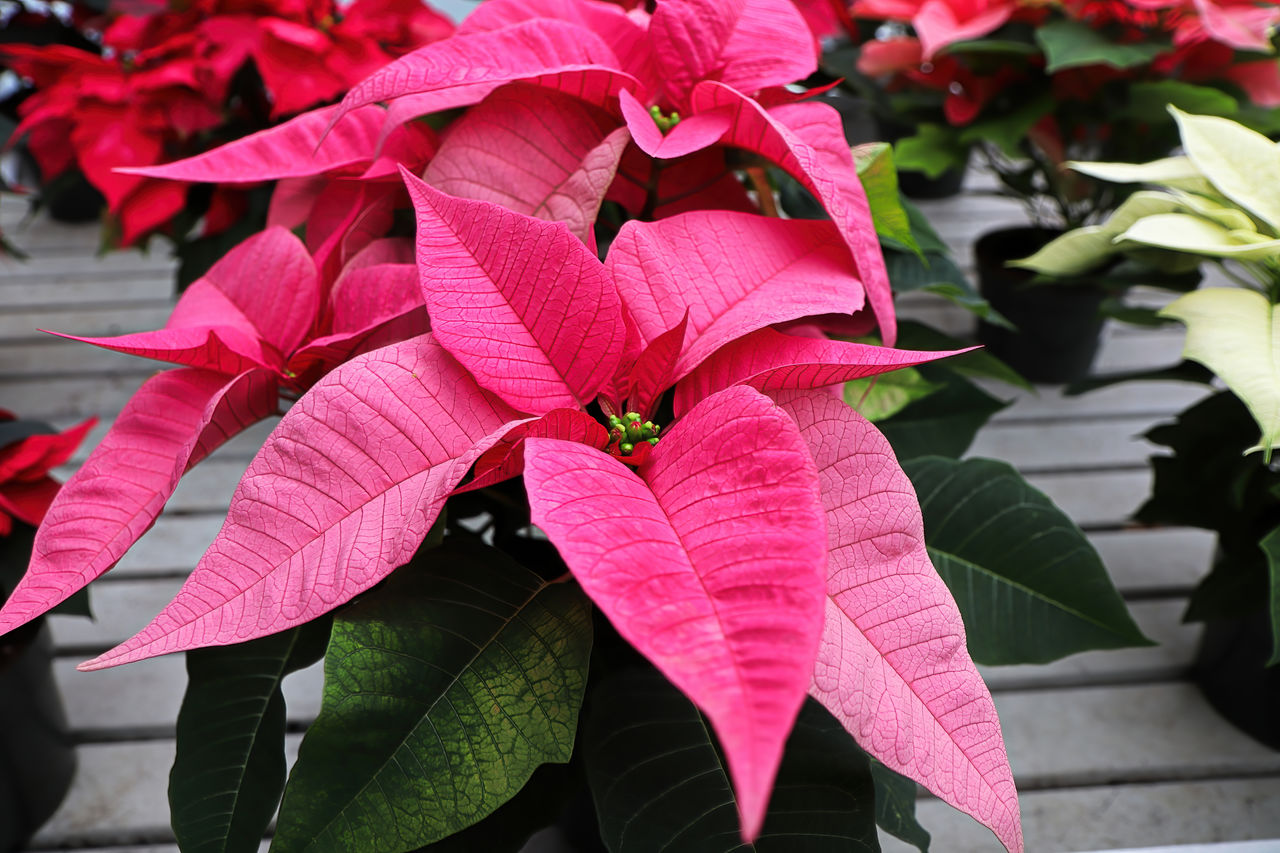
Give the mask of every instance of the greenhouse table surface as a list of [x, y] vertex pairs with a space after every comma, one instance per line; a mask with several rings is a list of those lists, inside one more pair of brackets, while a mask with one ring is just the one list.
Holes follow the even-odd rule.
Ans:
[[[1139, 530], [1125, 523], [1150, 486], [1147, 458], [1155, 449], [1139, 437], [1148, 427], [1180, 410], [1204, 391], [1192, 386], [1146, 382], [1066, 400], [1056, 388], [1042, 387], [1034, 394], [999, 385], [989, 389], [1013, 402], [981, 432], [970, 454], [1007, 459], [1072, 516], [1097, 546], [1143, 630], [1160, 644], [1151, 648], [1082, 654], [1045, 666], [986, 667], [1019, 786], [1028, 852], [1047, 853], [1155, 848], [1168, 853], [1260, 853], [1279, 850], [1280, 822], [1280, 757], [1220, 720], [1186, 677], [1199, 629], [1179, 622], [1187, 594], [1208, 565], [1214, 544], [1207, 533], [1188, 529]], [[93, 591], [96, 621], [54, 616], [58, 677], [79, 745], [79, 774], [65, 803], [30, 848], [172, 853], [165, 787], [174, 749], [173, 726], [186, 680], [180, 655], [93, 673], [77, 673], [74, 665], [135, 633], [167, 602], [217, 531], [239, 475], [271, 424], [263, 424], [225, 446], [184, 480], [157, 524]], [[154, 370], [153, 364], [38, 333], [43, 328], [83, 335], [115, 334], [162, 327], [172, 304], [172, 262], [130, 251], [95, 258], [96, 227], [20, 221], [25, 207], [11, 198], [0, 209], [0, 229], [31, 255], [27, 264], [0, 258], [0, 407], [65, 426], [92, 414], [102, 419], [87, 444], [97, 440], [130, 395]], [[965, 262], [972, 238], [993, 227], [1025, 221], [1020, 207], [970, 188], [964, 196], [921, 205]], [[1109, 327], [1098, 369], [1160, 366], [1178, 359], [1180, 331]], [[1001, 849], [988, 830], [927, 796], [920, 801], [920, 821], [933, 833], [935, 853], [976, 853]], [[292, 731], [300, 730], [317, 713], [321, 673], [314, 667], [285, 681]], [[957, 332], [969, 327], [970, 316], [934, 297], [907, 297], [900, 311]], [[913, 849], [887, 838], [886, 852]], [[969, 184], [990, 187], [980, 175]]]

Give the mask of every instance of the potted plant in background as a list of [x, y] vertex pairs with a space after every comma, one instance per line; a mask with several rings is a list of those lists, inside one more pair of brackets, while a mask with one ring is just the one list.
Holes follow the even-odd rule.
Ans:
[[1269, 33], [1280, 11], [1173, 2], [1109, 3], [904, 3], [861, 0], [853, 5], [853, 15], [889, 24], [861, 46], [861, 66], [893, 81], [904, 78], [944, 95], [943, 120], [921, 124], [916, 134], [897, 143], [899, 166], [950, 167], [971, 146], [977, 146], [1005, 193], [1025, 203], [1032, 224], [1019, 230], [985, 235], [974, 245], [980, 291], [1019, 332], [981, 322], [979, 338], [1028, 377], [1045, 383], [1070, 381], [1086, 374], [1096, 351], [1104, 301], [1133, 283], [1128, 271], [1081, 270], [1069, 280], [1032, 282], [1030, 274], [1005, 267], [1008, 261], [1031, 254], [1063, 230], [1095, 223], [1125, 200], [1126, 190], [1065, 169], [1067, 160], [1145, 161], [1165, 155], [1177, 144], [1176, 129], [1162, 109], [1167, 102], [1195, 112], [1234, 116], [1267, 133], [1278, 127], [1274, 108], [1280, 101], [1280, 78]]
[[[452, 22], [419, 0], [382, 0], [242, 3], [204, 0], [139, 12], [110, 7], [105, 14], [84, 12], [76, 19], [92, 38], [90, 44], [20, 44], [7, 37], [0, 46], [0, 67], [30, 82], [6, 99], [6, 109], [20, 119], [6, 136], [9, 146], [22, 141], [39, 167], [39, 202], [82, 221], [104, 219], [103, 248], [142, 246], [155, 234], [170, 240], [179, 259], [178, 288], [198, 278], [216, 258], [267, 222], [266, 192], [246, 186], [193, 187], [115, 171], [120, 167], [151, 165], [198, 153], [273, 125], [303, 110], [333, 101], [357, 81], [399, 55], [452, 33]], [[67, 198], [75, 185], [92, 192], [93, 199]], [[432, 145], [429, 129], [423, 129], [423, 144]]]
[[[53, 652], [49, 632], [41, 618], [0, 636], [0, 850], [17, 851], [54, 812], [70, 786], [76, 765], [74, 745], [53, 673]], [[45, 424], [18, 420], [12, 413], [0, 409], [0, 601], [16, 587], [29, 562], [34, 533], [60, 486], [47, 472], [66, 462], [94, 424], [92, 420], [60, 433]], [[58, 612], [89, 615], [87, 594], [64, 601]]]
[[1102, 180], [1149, 184], [1156, 189], [1136, 192], [1105, 223], [1067, 233], [1021, 264], [1037, 271], [1061, 274], [1108, 257], [1123, 256], [1168, 270], [1211, 263], [1240, 287], [1205, 288], [1180, 296], [1157, 314], [1188, 326], [1184, 357], [1194, 363], [1148, 374], [1144, 378], [1220, 382], [1226, 388], [1149, 432], [1148, 439], [1173, 451], [1171, 456], [1152, 457], [1155, 476], [1151, 498], [1135, 514], [1142, 523], [1196, 525], [1218, 533], [1218, 549], [1212, 570], [1193, 595], [1185, 619], [1207, 622], [1196, 674], [1210, 699], [1228, 718], [1273, 747], [1280, 748], [1280, 596], [1280, 480], [1271, 455], [1280, 442], [1280, 378], [1276, 371], [1276, 305], [1280, 298], [1280, 209], [1271, 190], [1280, 171], [1280, 148], [1269, 139], [1227, 118], [1188, 115], [1174, 109], [1186, 155], [1139, 165], [1111, 163], [1076, 164], [1072, 167]]
[[[833, 109], [785, 89], [817, 67], [813, 36], [789, 1], [763, 0], [743, 6], [662, 0], [651, 14], [584, 2], [551, 4], [538, 16], [521, 0], [489, 0], [449, 38], [410, 53], [359, 84], [342, 101], [189, 160], [138, 170], [150, 177], [219, 184], [277, 180], [273, 225], [233, 248], [185, 292], [164, 330], [88, 342], [179, 364], [147, 381], [47, 514], [28, 573], [0, 616], [0, 626], [26, 621], [110, 568], [156, 517], [183, 474], [247, 424], [284, 414], [241, 481], [222, 531], [174, 602], [141, 634], [84, 666], [86, 670], [186, 650], [189, 676], [170, 791], [174, 829], [183, 848], [256, 849], [281, 797], [274, 850], [516, 849], [585, 791], [608, 849], [736, 849], [744, 839], [836, 849], [874, 842], [876, 814], [912, 838], [913, 778], [984, 821], [1010, 851], [1022, 849], [1016, 799], [992, 704], [962, 638], [989, 662], [1022, 662], [1144, 642], [1081, 533], [1005, 466], [939, 457], [963, 442], [930, 439], [976, 417], [940, 390], [898, 407], [882, 397], [889, 385], [847, 392], [898, 435], [905, 472], [887, 439], [830, 388], [951, 354], [909, 328], [899, 332], [877, 230], [919, 248], [887, 168], [855, 165]], [[323, 656], [326, 676], [320, 714], [286, 768], [281, 678]], [[784, 171], [831, 217], [826, 221], [775, 217], [768, 167]], [[424, 116], [443, 127], [438, 149], [405, 144]], [[962, 615], [947, 586], [998, 606]], [[93, 498], [105, 481], [116, 484], [110, 514]], [[964, 503], [978, 515], [948, 525], [945, 509]], [[954, 374], [1000, 368], [973, 355]], [[951, 709], [966, 720], [954, 731], [937, 724]], [[897, 707], [910, 725], [888, 724], [882, 708]]]

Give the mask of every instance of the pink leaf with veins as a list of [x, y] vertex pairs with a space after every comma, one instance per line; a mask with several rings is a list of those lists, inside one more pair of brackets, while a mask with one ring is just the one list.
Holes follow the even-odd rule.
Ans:
[[675, 369], [682, 349], [688, 323], [688, 311], [671, 330], [657, 336], [641, 353], [627, 372], [626, 392], [627, 410], [640, 414], [646, 419], [651, 418], [655, 412], [657, 404], [663, 392], [676, 381]]
[[371, 162], [387, 113], [383, 107], [369, 106], [351, 112], [341, 127], [324, 137], [324, 132], [332, 120], [338, 107], [330, 106], [304, 113], [275, 127], [254, 133], [204, 153], [163, 165], [121, 168], [121, 172], [175, 180], [215, 183], [251, 182], [310, 176], [366, 165]]
[[570, 96], [518, 82], [499, 89], [456, 121], [423, 176], [428, 184], [453, 196], [493, 202], [523, 214], [566, 223], [578, 239], [591, 246], [595, 220], [628, 141], [625, 131], [616, 128], [617, 121], [605, 111]]
[[327, 375], [292, 407], [250, 465], [238, 486], [222, 530], [173, 601], [140, 634], [80, 667], [89, 671], [195, 647], [235, 643], [274, 633], [317, 617], [366, 590], [413, 556], [447, 497], [479, 455], [508, 429], [518, 415], [494, 396], [477, 387], [466, 371], [427, 335], [360, 356]]
[[62, 486], [36, 535], [30, 568], [0, 612], [0, 633], [6, 632], [53, 607], [111, 568], [153, 523], [184, 473], [232, 435], [277, 411], [277, 387], [269, 371], [258, 369], [233, 377], [206, 370], [188, 368], [162, 372], [145, 383], [132, 398], [79, 470]]
[[674, 159], [706, 148], [718, 141], [729, 127], [730, 121], [728, 113], [724, 111], [696, 114], [685, 118], [664, 134], [648, 110], [630, 93], [625, 90], [619, 93], [619, 105], [629, 130], [638, 147], [650, 156], [661, 159]]
[[[727, 66], [726, 48], [747, 4], [747, 0], [663, 0], [654, 11], [649, 26], [650, 40], [667, 98], [677, 109], [683, 108], [696, 82], [718, 76]], [[765, 43], [771, 49], [771, 40]], [[794, 82], [793, 78], [781, 82]]]
[[417, 214], [418, 267], [434, 338], [468, 369], [480, 385], [500, 395], [509, 405], [538, 416], [556, 408], [583, 408], [614, 373], [624, 332], [621, 301], [599, 260], [563, 225], [523, 216], [488, 202], [458, 199], [443, 194], [406, 172], [404, 178]]
[[311, 214], [315, 203], [329, 183], [328, 179], [322, 176], [304, 178], [282, 179], [276, 186], [269, 203], [267, 221], [267, 226], [279, 226], [292, 229], [304, 224]]
[[821, 628], [825, 571], [825, 522], [812, 460], [790, 417], [752, 389], [734, 388], [703, 401], [664, 435], [637, 474], [612, 457], [580, 444], [534, 437], [525, 441], [525, 479], [532, 519], [548, 535], [584, 589], [624, 637], [708, 715], [725, 750], [738, 800], [744, 840], [757, 836], [783, 747], [808, 687]]
[[638, 85], [634, 79], [618, 69], [618, 60], [608, 46], [590, 30], [565, 21], [537, 19], [499, 30], [455, 37], [428, 44], [390, 63], [351, 89], [332, 115], [334, 123], [359, 107], [412, 95], [437, 92], [439, 99], [432, 102], [431, 111], [476, 103], [500, 84], [531, 78], [551, 78], [559, 73], [594, 69], [613, 79], [615, 86], [633, 88]]
[[129, 334], [113, 337], [84, 337], [53, 333], [61, 337], [90, 344], [114, 351], [151, 359], [213, 371], [225, 376], [232, 376], [247, 370], [263, 368], [275, 371], [283, 366], [277, 353], [264, 349], [259, 340], [234, 327], [226, 325], [200, 328], [182, 327]]
[[214, 285], [240, 310], [256, 330], [260, 338], [284, 355], [292, 352], [306, 337], [319, 310], [321, 296], [315, 263], [300, 239], [283, 227], [271, 227], [241, 242], [210, 268], [201, 279]]
[[626, 222], [613, 243], [605, 263], [646, 343], [674, 327], [687, 312], [690, 322], [673, 381], [684, 376], [721, 346], [772, 324], [827, 313], [849, 314], [862, 308], [864, 295], [861, 283], [849, 272], [847, 251], [837, 230], [828, 222], [789, 220], [723, 211], [695, 211], [652, 223]]
[[502, 29], [536, 18], [552, 18], [576, 24], [593, 32], [607, 44], [616, 56], [620, 67], [642, 82], [646, 88], [654, 88], [653, 58], [647, 31], [638, 18], [611, 4], [573, 0], [487, 0], [469, 14], [456, 31], [459, 36]]
[[810, 693], [828, 708], [866, 750], [890, 768], [924, 785], [940, 798], [990, 827], [1010, 851], [1022, 851], [1022, 836], [1015, 787], [992, 698], [968, 654], [962, 618], [950, 592], [928, 559], [919, 504], [912, 484], [897, 463], [887, 439], [843, 403], [815, 391], [777, 393], [778, 404], [792, 415], [811, 451], [818, 470], [828, 522], [829, 555], [825, 628]]
[[677, 415], [689, 409], [700, 399], [723, 388], [743, 383], [764, 391], [784, 389], [814, 389], [928, 362], [967, 351], [909, 351], [880, 346], [783, 334], [771, 329], [763, 329], [732, 342], [718, 351], [676, 385], [674, 407]]
[[789, 0], [664, 0], [653, 14], [650, 29], [657, 68], [671, 102], [682, 110], [693, 88], [702, 80], [715, 80], [744, 93], [801, 81], [816, 71], [818, 58], [815, 42], [802, 15]]
[[838, 114], [828, 105], [813, 103], [782, 105], [768, 112], [740, 92], [710, 80], [697, 86], [691, 98], [696, 112], [724, 109], [732, 111], [732, 126], [721, 142], [758, 153], [790, 173], [818, 198], [842, 234], [881, 327], [881, 338], [890, 346], [897, 339], [892, 293], [866, 196], [857, 175]]
[[289, 360], [288, 367], [296, 385], [306, 388], [315, 382], [321, 374], [349, 359], [355, 354], [424, 334], [430, 329], [419, 283], [416, 265], [409, 264], [380, 264], [353, 269], [349, 266], [335, 287], [332, 296], [332, 329], [330, 334], [313, 338]]
[[555, 409], [541, 418], [517, 424], [476, 461], [474, 479], [455, 491], [460, 493], [488, 487], [521, 474], [524, 467], [524, 440], [531, 437], [560, 439], [603, 450], [611, 443], [609, 435], [601, 424], [585, 412], [573, 409]]

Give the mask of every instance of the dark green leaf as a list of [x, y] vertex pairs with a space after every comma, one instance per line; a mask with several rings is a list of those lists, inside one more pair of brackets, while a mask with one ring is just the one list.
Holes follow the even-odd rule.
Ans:
[[948, 255], [934, 252], [927, 252], [921, 257], [894, 249], [887, 249], [885, 253], [886, 267], [893, 290], [898, 293], [910, 292], [938, 284], [947, 284], [967, 290], [976, 298], [978, 294], [970, 288], [964, 275]]
[[770, 174], [776, 180], [780, 205], [789, 217], [799, 219], [829, 219], [829, 215], [818, 200], [792, 177], [778, 170], [771, 170]]
[[1239, 105], [1237, 100], [1217, 87], [1196, 85], [1172, 79], [1132, 83], [1129, 90], [1130, 100], [1129, 114], [1136, 120], [1156, 124], [1173, 122], [1166, 106], [1171, 105], [1183, 111], [1199, 115], [1232, 116], [1238, 111]]
[[924, 285], [920, 290], [937, 295], [969, 311], [986, 322], [1009, 329], [1016, 328], [998, 312], [994, 308], [988, 301], [966, 284], [961, 286], [948, 282]]
[[591, 647], [590, 608], [580, 589], [572, 583], [549, 583], [495, 549], [451, 538], [442, 547], [425, 552], [337, 617], [325, 665], [325, 691], [320, 715], [304, 739], [284, 796], [273, 851], [372, 851], [397, 853], [440, 840], [481, 820], [516, 795], [540, 763], [568, 761], [572, 751]]
[[1103, 316], [1133, 325], [1155, 328], [1176, 324], [1176, 320], [1161, 316], [1159, 308], [1128, 305], [1124, 303], [1122, 299], [1115, 297], [1107, 297], [1101, 304], [1099, 311]]
[[874, 787], [867, 757], [835, 719], [813, 699], [807, 700], [787, 743], [761, 835], [752, 845], [741, 842], [736, 802], [725, 765], [707, 722], [693, 705], [655, 670], [635, 669], [615, 674], [591, 693], [592, 710], [583, 729], [586, 766], [605, 842], [612, 853], [717, 853], [761, 851], [776, 853], [879, 851], [875, 825]]
[[1273, 642], [1271, 655], [1266, 665], [1273, 666], [1280, 663], [1280, 526], [1271, 531], [1258, 543], [1266, 557], [1268, 565], [1268, 610]]
[[1187, 608], [1183, 615], [1183, 622], [1204, 622], [1220, 620], [1237, 620], [1251, 617], [1264, 609], [1265, 603], [1269, 603], [1269, 572], [1266, 560], [1260, 552], [1256, 555], [1218, 554], [1207, 576], [1198, 584], [1189, 599]]
[[538, 767], [521, 790], [491, 814], [474, 824], [437, 842], [419, 848], [415, 853], [518, 853], [533, 834], [553, 823], [564, 808], [574, 790], [574, 783], [580, 783], [580, 773], [575, 775], [569, 764], [547, 763]]
[[901, 202], [910, 222], [913, 236], [921, 251], [949, 255], [951, 250], [948, 245], [932, 226], [927, 217], [920, 208], [909, 200], [904, 198]]
[[1007, 156], [1017, 158], [1021, 156], [1022, 147], [1032, 127], [1044, 117], [1053, 111], [1055, 103], [1051, 97], [1044, 95], [1029, 100], [1009, 113], [992, 119], [975, 121], [961, 133], [960, 139], [962, 143], [975, 145], [986, 142], [993, 144]]
[[[1144, 435], [1150, 442], [1170, 448], [1174, 452], [1152, 457], [1153, 485], [1150, 497], [1134, 516], [1141, 523], [1203, 527], [1216, 532], [1229, 565], [1239, 566], [1241, 572], [1261, 578], [1261, 596], [1265, 597], [1265, 565], [1256, 543], [1275, 526], [1275, 515], [1280, 508], [1273, 491], [1280, 483], [1280, 475], [1262, 462], [1261, 454], [1245, 454], [1245, 450], [1257, 441], [1257, 428], [1246, 406], [1235, 395], [1224, 391], [1200, 401], [1178, 415], [1176, 421], [1159, 424]], [[1210, 585], [1227, 591], [1236, 584], [1214, 582]], [[1202, 601], [1226, 600], [1206, 592]], [[1254, 596], [1254, 606], [1263, 599]]]
[[177, 755], [170, 775], [169, 796], [172, 826], [184, 853], [228, 853], [256, 851], [280, 800], [286, 773], [284, 746], [286, 710], [280, 686], [285, 675], [314, 663], [323, 655], [329, 632], [329, 619], [324, 619], [243, 644], [194, 650], [187, 653], [188, 686], [177, 721]]
[[963, 168], [969, 155], [969, 145], [960, 141], [958, 130], [947, 126], [932, 124], [923, 124], [918, 127], [915, 135], [897, 140], [894, 145], [894, 158], [899, 169], [921, 172], [931, 178], [936, 178], [950, 169]]
[[1004, 408], [1007, 404], [995, 398], [955, 371], [941, 366], [927, 365], [919, 368], [924, 377], [940, 387], [930, 395], [912, 403], [893, 416], [876, 424], [892, 445], [899, 459], [908, 459], [921, 456], [940, 455], [959, 457], [967, 451], [976, 433], [992, 415]]
[[1035, 38], [1046, 54], [1046, 72], [1051, 74], [1064, 69], [1088, 65], [1102, 64], [1121, 69], [1147, 63], [1160, 53], [1169, 49], [1170, 45], [1154, 40], [1123, 44], [1108, 41], [1102, 33], [1083, 22], [1061, 18], [1044, 24], [1037, 28]]
[[964, 618], [972, 658], [986, 664], [1043, 663], [1085, 650], [1150, 645], [1133, 621], [1098, 556], [1079, 528], [1044, 495], [1033, 488], [1008, 464], [986, 459], [957, 460], [934, 457], [907, 460], [903, 465], [919, 496], [930, 557], [955, 597]]
[[872, 758], [871, 768], [876, 794], [876, 817], [878, 825], [886, 832], [916, 847], [923, 853], [927, 853], [932, 836], [917, 822], [915, 810], [918, 788], [914, 781], [889, 769]]

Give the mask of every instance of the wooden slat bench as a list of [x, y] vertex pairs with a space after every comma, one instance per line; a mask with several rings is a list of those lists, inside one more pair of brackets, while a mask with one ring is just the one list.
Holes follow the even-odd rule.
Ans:
[[[1067, 399], [1050, 387], [1033, 394], [994, 384], [988, 390], [1013, 402], [979, 435], [971, 454], [1006, 459], [1020, 469], [1081, 525], [1102, 554], [1141, 626], [1159, 647], [1078, 655], [1047, 666], [988, 667], [983, 670], [994, 693], [1020, 788], [1028, 851], [1051, 853], [1212, 843], [1210, 847], [1170, 848], [1188, 853], [1257, 853], [1280, 850], [1280, 835], [1280, 756], [1237, 732], [1218, 718], [1185, 677], [1200, 629], [1179, 622], [1187, 594], [1208, 566], [1213, 540], [1203, 531], [1133, 529], [1126, 522], [1149, 488], [1148, 455], [1157, 450], [1138, 436], [1205, 393], [1194, 386], [1142, 383]], [[52, 620], [59, 657], [56, 671], [79, 742], [80, 772], [65, 804], [32, 843], [32, 850], [77, 849], [111, 853], [173, 853], [166, 797], [175, 716], [186, 683], [181, 656], [174, 656], [90, 674], [76, 672], [74, 664], [135, 633], [168, 601], [217, 531], [236, 481], [271, 425], [265, 423], [221, 449], [186, 480], [157, 524], [93, 593], [96, 622], [58, 616]], [[107, 424], [155, 366], [38, 333], [40, 327], [87, 336], [161, 327], [171, 306], [169, 261], [132, 252], [97, 258], [95, 227], [19, 223], [20, 203], [0, 206], [0, 228], [33, 256], [27, 265], [0, 258], [0, 406], [65, 426], [91, 414], [104, 419], [89, 440], [99, 440]], [[933, 222], [966, 263], [970, 241], [982, 230], [1022, 220], [1018, 207], [972, 191], [959, 198], [924, 205]], [[1098, 368], [1107, 370], [1156, 366], [1176, 360], [1182, 336], [1178, 331], [1117, 328], [1109, 330]], [[975, 853], [1000, 850], [989, 831], [927, 795], [920, 802], [920, 819], [933, 834], [935, 853]], [[286, 679], [292, 747], [318, 707], [321, 673], [316, 667]], [[971, 325], [969, 315], [928, 296], [904, 298], [902, 312], [959, 333]], [[886, 852], [910, 849], [887, 838]]]

